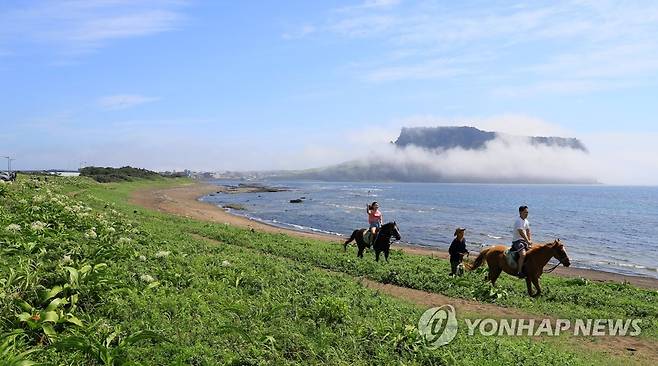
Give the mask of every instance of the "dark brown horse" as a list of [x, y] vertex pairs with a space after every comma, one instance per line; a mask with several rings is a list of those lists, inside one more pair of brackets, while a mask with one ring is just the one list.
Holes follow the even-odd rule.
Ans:
[[[541, 295], [541, 289], [539, 279], [543, 272], [543, 268], [551, 258], [555, 258], [566, 267], [569, 267], [570, 261], [562, 243], [558, 239], [552, 242], [534, 245], [527, 251], [524, 268], [525, 268], [527, 289], [528, 293], [532, 298]], [[470, 271], [479, 268], [486, 261], [488, 265], [488, 274], [487, 278], [494, 286], [497, 279], [502, 271], [515, 276], [518, 270], [509, 266], [506, 257], [505, 252], [508, 248], [507, 246], [500, 245], [487, 248], [482, 251], [471, 265], [467, 266]], [[537, 292], [533, 295], [531, 284], [534, 284]]]
[[[374, 246], [376, 261], [378, 261], [380, 253], [383, 252], [386, 260], [388, 263], [388, 259], [390, 250], [391, 237], [395, 237], [396, 240], [400, 240], [401, 238], [396, 222], [390, 222], [383, 225], [380, 229], [376, 240]], [[356, 241], [358, 249], [357, 257], [363, 258], [363, 253], [366, 248], [370, 248], [370, 244], [364, 240], [364, 234], [368, 229], [363, 228], [354, 230], [349, 239], [344, 242], [344, 250], [347, 250], [347, 245], [353, 241]]]

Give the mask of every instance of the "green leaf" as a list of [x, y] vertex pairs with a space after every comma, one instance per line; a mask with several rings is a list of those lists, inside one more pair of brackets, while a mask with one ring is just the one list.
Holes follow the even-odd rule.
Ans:
[[160, 282], [158, 281], [153, 281], [155, 282], [151, 282], [147, 287], [147, 289], [151, 289], [160, 285]]
[[52, 325], [53, 324], [46, 323], [42, 323], [41, 326], [44, 332], [47, 336], [51, 342], [57, 339], [57, 334]]
[[67, 316], [66, 321], [70, 323], [74, 324], [80, 327], [82, 327], [84, 326], [82, 321], [73, 315], [69, 313]]
[[14, 365], [17, 366], [29, 366], [36, 365], [36, 362], [31, 361], [27, 360], [20, 360], [22, 361], [15, 362]]
[[56, 323], [59, 321], [59, 315], [54, 311], [47, 311], [41, 313], [41, 321], [45, 322], [49, 322]]
[[82, 275], [89, 273], [92, 269], [91, 265], [85, 265], [79, 269], [79, 273]]
[[56, 286], [51, 289], [42, 291], [40, 291], [39, 296], [41, 302], [44, 302], [50, 299], [58, 294], [63, 291], [62, 287], [60, 286]]
[[109, 348], [111, 345], [111, 344], [116, 337], [120, 335], [120, 327], [117, 327], [114, 332], [107, 336], [105, 340], [105, 347]]
[[70, 300], [70, 302], [71, 306], [75, 306], [77, 303], [79, 299], [79, 294], [76, 293], [76, 294], [71, 295]]
[[120, 346], [132, 345], [140, 341], [146, 340], [165, 341], [167, 339], [158, 333], [151, 331], [145, 330], [147, 331], [139, 331], [132, 334], [125, 338], [121, 341]]
[[34, 310], [34, 306], [33, 308], [30, 304], [23, 300], [19, 299], [15, 300], [16, 304], [23, 310], [27, 312], [33, 312]]
[[17, 315], [18, 319], [22, 322], [25, 322], [29, 320], [32, 316], [30, 313], [23, 312], [23, 313]]
[[75, 268], [66, 266], [67, 267], [62, 267], [69, 272], [69, 283], [72, 285], [78, 286], [77, 285], [79, 281], [79, 272]]
[[57, 298], [53, 300], [52, 300], [45, 310], [48, 311], [52, 311], [63, 305], [68, 304], [68, 301], [65, 299], [61, 298]]

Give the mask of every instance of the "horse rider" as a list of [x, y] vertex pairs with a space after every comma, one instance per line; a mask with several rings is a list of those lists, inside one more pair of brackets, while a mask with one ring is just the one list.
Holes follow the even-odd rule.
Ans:
[[372, 243], [376, 242], [376, 236], [378, 232], [381, 227], [383, 218], [382, 214], [379, 210], [378, 202], [375, 201], [368, 205], [367, 204], [367, 209], [369, 229], [371, 233]]
[[528, 206], [519, 206], [519, 216], [514, 223], [512, 245], [511, 250], [518, 252], [519, 256], [518, 261], [518, 271], [517, 275], [519, 278], [523, 278], [527, 275], [523, 271], [523, 267], [527, 250], [531, 247], [532, 243], [530, 227], [529, 221], [527, 219], [529, 213]]

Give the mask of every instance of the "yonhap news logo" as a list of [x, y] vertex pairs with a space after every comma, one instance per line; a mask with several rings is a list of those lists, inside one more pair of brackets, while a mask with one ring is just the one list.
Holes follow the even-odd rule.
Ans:
[[444, 305], [440, 307], [433, 307], [424, 312], [418, 323], [418, 329], [427, 347], [431, 349], [435, 349], [451, 342], [457, 334], [458, 326], [455, 309], [452, 305]]
[[[516, 318], [504, 319], [481, 318], [477, 319], [464, 319], [467, 335], [472, 336], [478, 333], [482, 336], [488, 337], [493, 336], [525, 336], [529, 337], [552, 336], [559, 336], [565, 333], [572, 336], [581, 336], [594, 337], [601, 336], [624, 337], [629, 336], [633, 337], [641, 335], [641, 319], [577, 319], [573, 320], [565, 319], [532, 319]], [[444, 306], [430, 308], [423, 313], [418, 323], [418, 330], [427, 348], [434, 349], [450, 343], [457, 336], [458, 324], [455, 308], [451, 305], [442, 305]]]

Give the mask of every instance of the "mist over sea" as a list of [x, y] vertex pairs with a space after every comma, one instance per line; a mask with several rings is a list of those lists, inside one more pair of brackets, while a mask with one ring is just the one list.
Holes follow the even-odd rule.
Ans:
[[[559, 238], [565, 244], [573, 266], [610, 272], [658, 278], [658, 187], [605, 186], [601, 185], [506, 185], [484, 184], [396, 183], [344, 183], [292, 181], [261, 182], [267, 186], [288, 187], [290, 191], [278, 192], [223, 194], [203, 197], [201, 200], [219, 205], [235, 204], [244, 206], [245, 210], [230, 210], [233, 213], [285, 228], [341, 235], [349, 235], [353, 229], [367, 227], [366, 204], [377, 200], [380, 204], [385, 222], [397, 220], [404, 242], [427, 247], [436, 247], [447, 250], [457, 226], [466, 227], [467, 248], [478, 251], [481, 247], [496, 244], [510, 245], [513, 220], [518, 216], [518, 205], [529, 205], [533, 242], [544, 242]], [[218, 180], [211, 182], [220, 185], [238, 185], [240, 181]], [[291, 199], [302, 198], [303, 203], [289, 203]]]

